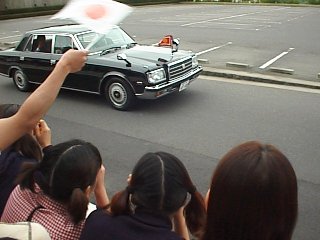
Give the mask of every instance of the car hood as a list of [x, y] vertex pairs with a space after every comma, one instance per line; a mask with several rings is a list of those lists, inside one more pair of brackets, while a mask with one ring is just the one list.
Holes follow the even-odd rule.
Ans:
[[162, 47], [148, 46], [143, 46], [137, 45], [129, 49], [124, 49], [110, 53], [104, 55], [99, 57], [102, 60], [109, 60], [113, 59], [115, 61], [119, 61], [123, 62], [123, 60], [118, 60], [116, 56], [120, 53], [124, 53], [127, 57], [127, 59], [132, 65], [132, 67], [137, 66], [143, 67], [150, 70], [158, 67], [164, 63], [168, 63], [193, 55], [192, 51], [177, 50], [179, 51], [172, 54], [171, 48]]
[[172, 53], [172, 52], [171, 48], [165, 47], [145, 46], [139, 46], [139, 45], [129, 49], [123, 52], [127, 55], [128, 58], [132, 58], [144, 60], [149, 61], [154, 61], [159, 62], [159, 59], [161, 59], [160, 61], [172, 62], [185, 57], [191, 55], [191, 52], [180, 50], [177, 52]]

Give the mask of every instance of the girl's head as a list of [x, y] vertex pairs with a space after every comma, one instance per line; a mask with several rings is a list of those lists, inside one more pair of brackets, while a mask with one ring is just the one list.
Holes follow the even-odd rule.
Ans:
[[67, 205], [69, 212], [75, 223], [77, 223], [85, 218], [87, 207], [89, 201], [88, 196], [90, 189], [94, 187], [97, 174], [102, 164], [102, 160], [98, 149], [90, 143], [80, 140], [72, 140], [50, 147], [45, 153], [43, 160], [36, 166], [25, 169], [22, 179], [21, 186], [33, 190], [34, 181], [38, 184], [43, 191], [53, 199]]
[[203, 240], [227, 239], [266, 240], [276, 239], [287, 240], [291, 239], [297, 216], [297, 182], [295, 173], [288, 159], [277, 149], [274, 146], [252, 141], [240, 145], [230, 150], [220, 161], [213, 175], [210, 190], [207, 209], [207, 223]]
[[[36, 159], [40, 161], [42, 156], [41, 148], [35, 138], [30, 134], [26, 134], [20, 138], [11, 145], [10, 148], [16, 150], [14, 151], [19, 152], [26, 157]], [[1, 104], [0, 107], [0, 119], [3, 118], [8, 118], [14, 115], [19, 111], [20, 105], [16, 104]]]
[[147, 153], [140, 159], [132, 171], [132, 175], [127, 188], [123, 191], [115, 195], [111, 202], [111, 210], [114, 215], [133, 212], [129, 205], [133, 205], [140, 209], [150, 212], [169, 216], [176, 212], [186, 204], [188, 194], [192, 197], [186, 206], [185, 210], [187, 223], [191, 232], [196, 233], [201, 229], [205, 215], [204, 203], [202, 197], [197, 191], [183, 163], [176, 157], [168, 153], [161, 152], [155, 153]]

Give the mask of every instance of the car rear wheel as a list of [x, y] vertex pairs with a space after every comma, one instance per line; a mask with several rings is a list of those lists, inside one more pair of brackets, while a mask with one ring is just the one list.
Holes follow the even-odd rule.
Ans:
[[110, 103], [111, 103], [112, 107], [118, 110], [127, 110], [131, 107], [132, 107], [136, 100], [136, 98], [131, 87], [130, 86], [126, 81], [120, 78], [114, 78], [116, 77], [109, 79], [108, 83], [105, 88], [105, 96]]
[[27, 77], [22, 70], [15, 70], [13, 74], [13, 81], [18, 90], [25, 92], [25, 91], [29, 91], [31, 87], [31, 85], [28, 81]]

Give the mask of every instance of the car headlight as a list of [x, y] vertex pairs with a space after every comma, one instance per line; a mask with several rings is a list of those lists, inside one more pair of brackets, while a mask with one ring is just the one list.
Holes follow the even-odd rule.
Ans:
[[198, 66], [198, 61], [197, 56], [193, 56], [192, 59], [192, 68], [194, 68]]
[[147, 75], [149, 83], [154, 84], [161, 82], [166, 80], [166, 76], [165, 72], [163, 68], [161, 68], [156, 70], [148, 72]]

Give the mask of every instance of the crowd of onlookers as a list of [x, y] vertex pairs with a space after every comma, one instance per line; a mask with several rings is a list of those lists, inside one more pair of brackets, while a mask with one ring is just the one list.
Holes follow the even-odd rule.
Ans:
[[[165, 152], [146, 153], [137, 162], [127, 180], [127, 186], [116, 194], [109, 200], [105, 186], [105, 171], [99, 150], [92, 144], [80, 139], [67, 140], [52, 146], [50, 128], [42, 118], [53, 103], [66, 76], [70, 73], [79, 71], [85, 64], [87, 51], [68, 50], [62, 57], [46, 81], [33, 92], [22, 105], [10, 104], [0, 104], [0, 239], [51, 239], [56, 240], [79, 239], [160, 240], [190, 239], [190, 235], [200, 240], [291, 240], [297, 217], [297, 181], [295, 173], [287, 157], [274, 146], [256, 141], [246, 142], [234, 147], [222, 157], [213, 173], [208, 191], [205, 197], [198, 191], [182, 161], [172, 154]], [[96, 210], [89, 201], [91, 195], [95, 196]]]

